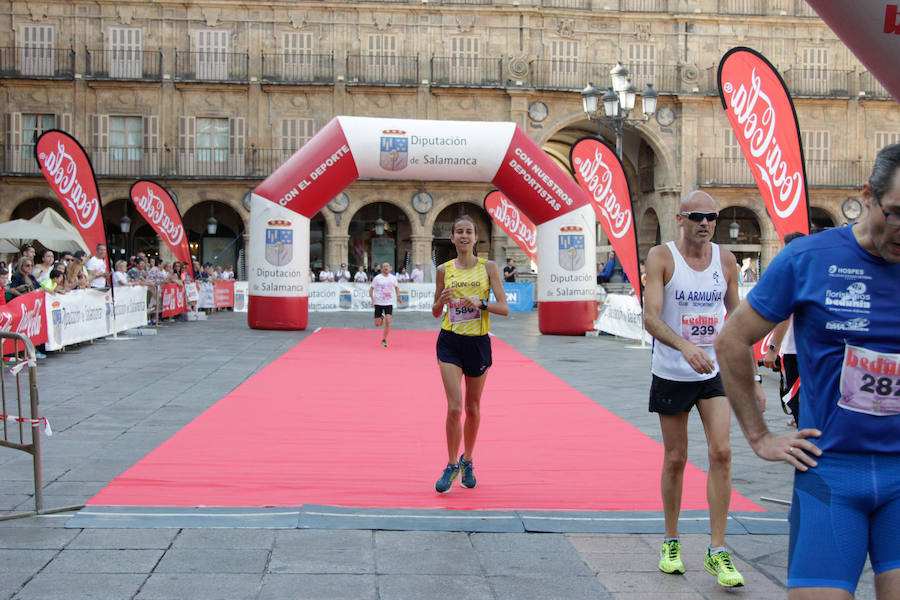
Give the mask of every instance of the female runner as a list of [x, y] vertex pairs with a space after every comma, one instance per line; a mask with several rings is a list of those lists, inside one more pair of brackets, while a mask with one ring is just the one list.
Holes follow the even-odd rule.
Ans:
[[[457, 251], [457, 258], [440, 265], [436, 272], [436, 292], [432, 310], [433, 317], [443, 319], [436, 346], [438, 362], [447, 400], [446, 431], [448, 463], [434, 488], [441, 493], [449, 491], [453, 481], [461, 475], [462, 487], [473, 488], [477, 485], [473, 469], [473, 452], [480, 422], [480, 401], [488, 370], [492, 363], [489, 334], [489, 313], [505, 316], [509, 311], [500, 273], [497, 263], [475, 256], [475, 247], [478, 237], [474, 221], [468, 215], [461, 215], [454, 222], [450, 239]], [[464, 438], [464, 453], [457, 458], [460, 443]], [[465, 375], [465, 401], [463, 405], [462, 379]], [[497, 301], [487, 303], [491, 290]], [[465, 426], [460, 422], [465, 406]]]

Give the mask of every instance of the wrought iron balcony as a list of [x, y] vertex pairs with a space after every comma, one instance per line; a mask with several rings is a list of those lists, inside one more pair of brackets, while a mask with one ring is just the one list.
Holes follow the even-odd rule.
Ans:
[[541, 6], [551, 8], [560, 8], [584, 10], [591, 10], [592, 0], [540, 0]]
[[859, 74], [859, 92], [865, 92], [865, 96], [881, 99], [890, 99], [893, 97], [880, 82], [869, 72], [864, 72]]
[[503, 86], [503, 72], [501, 59], [462, 57], [431, 57], [431, 84], [436, 86], [481, 87], [489, 87], [494, 88]]
[[380, 55], [348, 55], [346, 63], [347, 83], [358, 85], [395, 85], [414, 86], [420, 84], [418, 57], [412, 56]]
[[[871, 166], [871, 161], [849, 160], [806, 160], [806, 173], [808, 188], [856, 188], [865, 181]], [[697, 174], [698, 184], [702, 186], [717, 186], [728, 187], [732, 186], [749, 187], [756, 186], [748, 164], [744, 158], [735, 159], [711, 157], [698, 157]]]
[[249, 83], [249, 56], [245, 53], [233, 53], [214, 51], [176, 51], [175, 81], [195, 82]]
[[161, 50], [145, 51], [126, 49], [88, 49], [86, 55], [86, 79], [101, 80], [112, 80], [161, 81], [163, 55]]
[[287, 53], [283, 54], [263, 54], [261, 59], [262, 69], [261, 82], [272, 84], [290, 84], [299, 85], [322, 84], [332, 84], [334, 80], [334, 61], [333, 54], [308, 54]]
[[74, 78], [75, 53], [73, 49], [58, 49], [27, 47], [1, 47], [0, 52], [0, 77], [11, 78], [46, 79], [55, 79], [70, 80]]
[[854, 72], [849, 70], [835, 70], [813, 67], [801, 67], [797, 68], [789, 67], [781, 72], [783, 78], [793, 96], [834, 97], [849, 98], [853, 89]]

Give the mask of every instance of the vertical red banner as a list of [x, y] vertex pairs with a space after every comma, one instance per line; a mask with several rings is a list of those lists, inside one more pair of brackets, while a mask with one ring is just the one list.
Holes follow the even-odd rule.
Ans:
[[139, 212], [171, 250], [178, 260], [185, 264], [185, 269], [192, 280], [194, 277], [192, 260], [185, 230], [183, 224], [181, 215], [173, 199], [163, 187], [151, 180], [138, 180], [131, 187], [130, 194], [132, 201]]
[[95, 252], [98, 243], [106, 244], [106, 239], [101, 202], [92, 165], [83, 148], [72, 136], [60, 130], [48, 130], [39, 137], [35, 146], [35, 157], [44, 176], [62, 204], [71, 222], [75, 225], [91, 252]]
[[529, 257], [533, 262], [537, 262], [537, 230], [535, 224], [509, 199], [498, 190], [494, 190], [486, 195], [484, 202], [485, 209], [496, 223], [505, 231]]
[[599, 221], [636, 294], [637, 299], [642, 304], [642, 288], [640, 280], [639, 261], [635, 221], [628, 182], [621, 162], [612, 149], [601, 141], [594, 138], [582, 138], [575, 143], [570, 152], [570, 161], [575, 173], [575, 178], [591, 200]]
[[720, 64], [718, 74], [719, 93], [723, 106], [764, 201], [768, 212], [781, 239], [793, 232], [809, 234], [808, 195], [803, 154], [795, 110], [786, 86], [775, 68], [760, 54], [749, 48], [737, 47], [727, 51]]

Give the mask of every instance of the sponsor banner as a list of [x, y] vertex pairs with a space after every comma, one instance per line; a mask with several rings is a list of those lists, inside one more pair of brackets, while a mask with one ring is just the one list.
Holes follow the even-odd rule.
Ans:
[[161, 286], [161, 293], [162, 301], [160, 315], [163, 318], [169, 318], [183, 313], [187, 310], [184, 290], [183, 286], [176, 283], [169, 283]]
[[648, 343], [652, 342], [652, 338], [643, 328], [642, 308], [636, 297], [632, 295], [614, 294], [607, 294], [600, 312], [596, 328], [603, 332], [620, 337], [636, 340], [644, 339]]
[[115, 305], [112, 295], [107, 291], [89, 289], [72, 291], [64, 294], [47, 294], [45, 317], [48, 324], [48, 332], [46, 346], [47, 350], [57, 350], [65, 346], [110, 335], [115, 332], [142, 326], [147, 324], [147, 289], [142, 286], [121, 286], [116, 290]]
[[[354, 159], [338, 118], [334, 118], [267, 178], [254, 190], [255, 194], [310, 219], [336, 195], [359, 177]], [[373, 138], [372, 143], [377, 143]]]
[[234, 312], [248, 312], [248, 283], [245, 281], [234, 281]]
[[512, 122], [475, 122], [358, 117], [340, 116], [338, 120], [345, 135], [360, 177], [383, 179], [465, 181], [490, 181], [496, 173], [516, 127]]
[[[331, 311], [373, 311], [369, 290], [370, 285], [366, 283], [339, 283], [315, 282], [310, 285], [310, 291], [308, 305], [310, 311], [318, 312]], [[419, 311], [430, 311], [434, 299], [435, 287], [434, 283], [403, 283], [399, 285], [401, 304], [394, 303], [395, 312], [400, 310]]]
[[199, 291], [197, 282], [190, 281], [185, 283], [184, 287], [186, 300], [189, 303], [195, 303], [199, 301]]
[[[503, 285], [510, 311], [531, 311], [534, 307], [534, 286], [532, 282], [504, 282]], [[489, 301], [497, 301], [492, 291], [489, 297]]]
[[215, 308], [215, 301], [214, 286], [212, 282], [204, 281], [196, 283], [198, 290], [198, 294], [197, 309], [208, 309]]
[[[35, 346], [47, 342], [47, 321], [45, 313], [46, 298], [44, 291], [34, 291], [15, 298], [4, 305], [0, 306], [0, 331], [22, 334], [29, 338]], [[0, 344], [0, 353], [5, 354], [15, 352], [15, 340], [4, 339]], [[19, 344], [18, 349], [23, 350], [23, 346]]]
[[635, 220], [632, 207], [630, 190], [623, 166], [613, 150], [604, 143], [594, 138], [582, 138], [570, 150], [570, 160], [574, 170], [576, 179], [591, 200], [599, 221], [614, 250], [615, 254], [635, 292], [638, 302], [642, 303], [639, 262]]
[[251, 203], [250, 229], [254, 233], [249, 240], [250, 267], [248, 274], [249, 294], [272, 297], [303, 297], [309, 294], [309, 219], [253, 193]]
[[876, 78], [896, 99], [900, 102], [900, 77], [897, 70], [896, 57], [900, 55], [900, 2], [837, 2], [833, 0], [807, 0], [808, 3]]
[[538, 289], [537, 296], [538, 302], [549, 301], [596, 301], [596, 220], [592, 206], [585, 205], [580, 208], [548, 222], [538, 225]]
[[138, 180], [131, 186], [130, 195], [136, 208], [153, 229], [172, 251], [176, 259], [184, 263], [186, 272], [190, 278], [194, 277], [191, 255], [180, 213], [173, 199], [165, 189], [155, 182], [147, 180]]
[[213, 286], [214, 304], [216, 308], [225, 308], [234, 306], [235, 292], [235, 283], [232, 279], [227, 281], [214, 281]]
[[759, 53], [748, 48], [738, 47], [728, 51], [721, 61], [718, 72], [719, 95], [727, 116], [762, 196], [766, 207], [780, 238], [794, 232], [809, 234], [808, 197], [804, 160], [795, 110], [786, 86], [775, 68]]
[[506, 196], [516, 201], [527, 210], [527, 215], [535, 224], [539, 225], [587, 204], [588, 200], [579, 186], [532, 140], [521, 129], [516, 128], [511, 142], [506, 152], [501, 165], [492, 181]]
[[513, 238], [519, 246], [529, 257], [535, 263], [537, 256], [537, 230], [533, 222], [526, 216], [500, 191], [495, 190], [487, 194], [484, 200], [485, 209], [506, 234]]
[[82, 146], [71, 135], [59, 130], [48, 130], [39, 137], [35, 146], [35, 156], [42, 173], [59, 199], [71, 222], [75, 225], [91, 252], [95, 251], [97, 244], [106, 244], [106, 238], [101, 203], [92, 166]]

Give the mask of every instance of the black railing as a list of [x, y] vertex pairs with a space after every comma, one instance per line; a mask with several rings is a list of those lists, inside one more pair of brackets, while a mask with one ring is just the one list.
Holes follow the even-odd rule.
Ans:
[[[807, 185], [811, 188], [856, 188], [864, 182], [871, 167], [871, 161], [849, 160], [806, 160]], [[697, 176], [698, 184], [702, 186], [739, 186], [756, 187], [749, 165], [744, 158], [734, 159], [711, 157], [698, 157]]]
[[75, 52], [71, 49], [59, 49], [24, 47], [1, 47], [0, 52], [0, 77], [13, 78], [48, 79], [74, 79]]
[[400, 85], [416, 85], [420, 82], [418, 57], [412, 56], [377, 55], [348, 55], [346, 63], [347, 84]]
[[590, 10], [592, 7], [592, 0], [540, 0], [541, 6], [551, 8], [560, 8], [584, 10]]
[[859, 74], [859, 91], [864, 92], [866, 96], [870, 97], [888, 99], [893, 97], [880, 82], [869, 72], [864, 72]]
[[502, 59], [459, 57], [431, 57], [431, 84], [438, 86], [479, 87], [503, 87]]
[[597, 86], [602, 86], [609, 78], [609, 70], [615, 65], [600, 63], [588, 63], [574, 59], [537, 59], [532, 62], [530, 72], [530, 83], [534, 88], [574, 91], [582, 91], [588, 82], [592, 82]]
[[286, 53], [284, 54], [263, 54], [261, 58], [262, 73], [260, 82], [275, 84], [330, 84], [334, 82], [334, 63], [333, 54], [308, 54]]
[[813, 67], [801, 67], [797, 68], [788, 68], [782, 71], [782, 76], [790, 91], [792, 96], [838, 97], [845, 98], [850, 97], [853, 86], [853, 71], [847, 70], [835, 70]]
[[176, 51], [175, 79], [179, 81], [241, 83], [249, 83], [249, 56], [245, 53], [233, 53], [214, 51]]
[[118, 80], [161, 81], [162, 71], [162, 59], [163, 55], [161, 50], [151, 51], [144, 51], [128, 49], [88, 49], [86, 55], [86, 78], [97, 80]]

